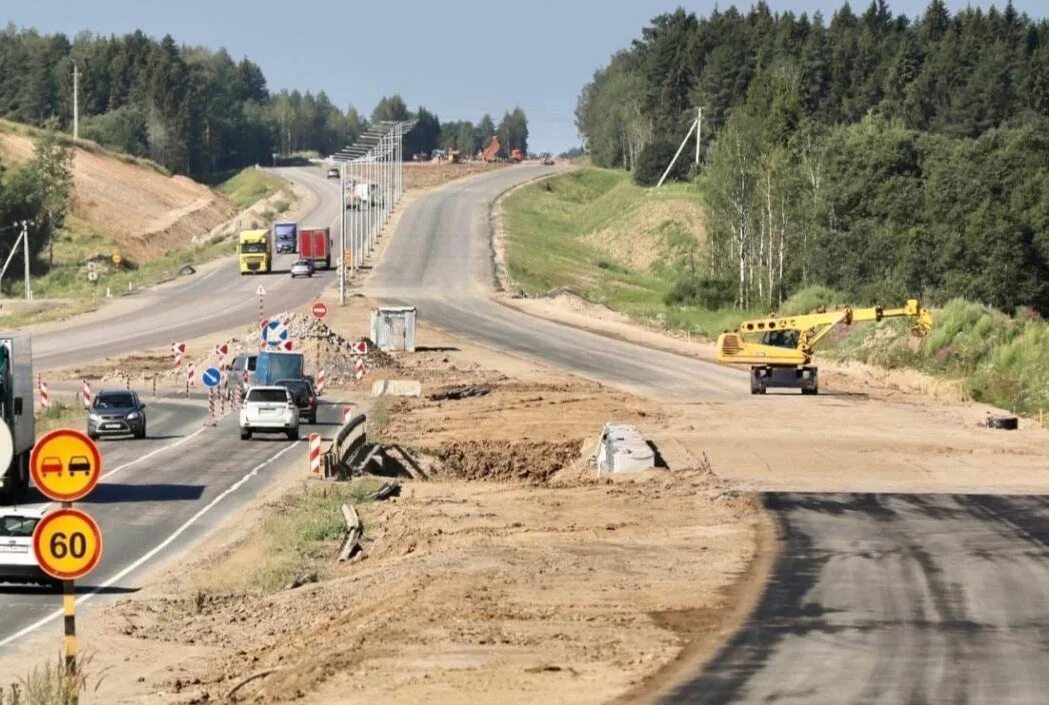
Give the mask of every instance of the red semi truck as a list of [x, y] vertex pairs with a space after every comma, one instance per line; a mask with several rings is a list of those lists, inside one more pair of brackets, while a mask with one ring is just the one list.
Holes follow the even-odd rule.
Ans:
[[329, 228], [309, 228], [299, 230], [298, 237], [299, 254], [301, 258], [311, 260], [316, 268], [331, 269], [331, 245]]

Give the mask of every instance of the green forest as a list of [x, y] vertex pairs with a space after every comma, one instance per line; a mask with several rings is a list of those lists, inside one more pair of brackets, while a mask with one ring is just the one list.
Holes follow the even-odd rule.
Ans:
[[941, 0], [933, 0], [919, 18], [895, 15], [883, 0], [875, 0], [859, 15], [846, 3], [831, 16], [771, 12], [764, 2], [743, 13], [733, 7], [703, 17], [681, 10], [654, 18], [630, 47], [614, 55], [582, 90], [575, 115], [589, 155], [595, 165], [631, 169], [638, 183], [653, 184], [702, 108], [703, 150], [698, 168], [689, 149], [676, 177], [694, 181], [710, 220], [705, 260], [678, 290], [706, 305], [731, 304], [750, 309], [775, 309], [790, 295], [812, 284], [834, 287], [855, 303], [894, 302], [917, 296], [934, 305], [958, 296], [987, 303], [1007, 312], [1027, 306], [1044, 315], [1049, 308], [1049, 22], [1018, 13], [1012, 5], [949, 12]]
[[253, 164], [270, 164], [274, 156], [308, 152], [326, 155], [353, 141], [373, 121], [418, 119], [417, 129], [406, 138], [406, 156], [425, 154], [440, 146], [454, 146], [471, 155], [497, 133], [506, 149], [527, 149], [527, 119], [520, 107], [505, 112], [499, 124], [486, 114], [476, 124], [458, 121], [442, 125], [438, 117], [423, 107], [411, 112], [399, 95], [384, 97], [368, 117], [349, 106], [343, 111], [323, 92], [271, 91], [261, 68], [246, 57], [236, 62], [226, 51], [177, 44], [169, 34], [158, 41], [139, 31], [122, 36], [103, 37], [84, 32], [71, 40], [63, 34], [45, 35], [10, 25], [0, 33], [0, 115], [40, 127], [53, 120], [65, 131], [72, 131], [74, 64], [79, 75], [80, 136], [133, 155], [150, 158], [172, 172], [205, 179]]

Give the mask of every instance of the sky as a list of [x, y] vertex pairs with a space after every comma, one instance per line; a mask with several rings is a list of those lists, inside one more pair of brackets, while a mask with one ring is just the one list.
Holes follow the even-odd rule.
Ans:
[[[556, 153], [580, 144], [572, 115], [580, 89], [614, 52], [628, 46], [652, 17], [680, 6], [703, 16], [732, 2], [684, 2], [669, 0], [527, 0], [510, 3], [497, 0], [399, 0], [282, 2], [255, 0], [0, 0], [0, 18], [44, 32], [122, 34], [138, 29], [158, 37], [169, 33], [180, 43], [227, 49], [236, 60], [246, 56], [263, 68], [270, 89], [322, 90], [343, 109], [351, 104], [367, 115], [382, 96], [399, 92], [412, 110], [421, 104], [444, 120], [477, 120], [487, 111], [498, 121], [504, 111], [520, 104], [529, 118], [530, 150]], [[768, 0], [773, 11], [823, 12], [828, 18], [843, 0]], [[921, 13], [928, 0], [890, 0], [891, 11], [912, 17]], [[1045, 0], [1013, 0], [1015, 8], [1033, 17], [1047, 16]], [[949, 8], [992, 5], [984, 0], [946, 0]], [[870, 1], [852, 0], [853, 10], [862, 11]], [[735, 5], [748, 9], [752, 3], [746, 0]]]

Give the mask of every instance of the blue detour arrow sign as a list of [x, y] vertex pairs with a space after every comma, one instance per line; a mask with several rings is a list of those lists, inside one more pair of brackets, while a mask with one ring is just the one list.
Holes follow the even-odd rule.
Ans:
[[220, 384], [221, 378], [221, 374], [220, 370], [214, 367], [210, 367], [202, 371], [201, 378], [204, 385], [210, 388], [216, 387]]

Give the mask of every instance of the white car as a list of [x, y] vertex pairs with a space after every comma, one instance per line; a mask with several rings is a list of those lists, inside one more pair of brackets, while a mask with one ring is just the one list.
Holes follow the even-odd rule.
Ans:
[[289, 440], [297, 440], [299, 432], [299, 413], [298, 408], [291, 394], [285, 386], [253, 386], [248, 389], [240, 414], [240, 434], [242, 440], [249, 440], [255, 432], [286, 434]]
[[33, 531], [45, 512], [44, 508], [26, 508], [0, 507], [0, 583], [35, 583], [52, 586], [59, 584], [55, 579], [45, 573], [40, 567], [35, 557], [32, 545]]

